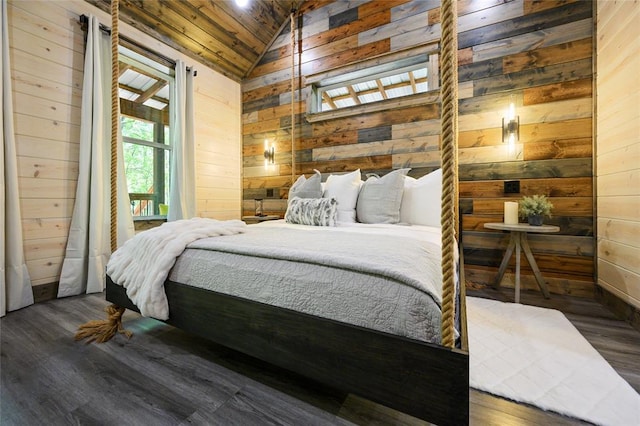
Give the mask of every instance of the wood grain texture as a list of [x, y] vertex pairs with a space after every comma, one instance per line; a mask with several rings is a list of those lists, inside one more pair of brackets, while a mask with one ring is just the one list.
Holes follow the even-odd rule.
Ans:
[[[459, 2], [460, 47], [459, 52], [459, 135], [460, 189], [465, 211], [474, 228], [482, 225], [482, 218], [502, 215], [500, 203], [509, 198], [502, 193], [504, 180], [520, 180], [521, 193], [510, 197], [544, 193], [558, 199], [559, 213], [552, 220], [561, 227], [561, 236], [594, 238], [593, 201], [593, 77], [592, 62], [593, 32], [592, 7], [588, 2], [483, 0]], [[394, 108], [347, 117], [329, 116], [309, 124], [304, 117], [296, 116], [296, 127], [304, 135], [296, 139], [296, 175], [312, 173], [315, 167], [325, 174], [346, 172], [359, 168], [367, 172], [381, 172], [403, 167], [412, 167], [410, 174], [417, 177], [439, 166], [439, 106], [435, 103], [400, 109]], [[439, 2], [430, 0], [364, 1], [355, 3], [332, 1], [308, 4], [302, 20], [301, 44], [305, 59], [295, 84], [304, 87], [304, 78], [313, 70], [329, 70], [339, 66], [358, 63], [363, 47], [391, 40], [387, 50], [394, 52], [440, 39]], [[291, 122], [286, 117], [279, 123], [258, 120], [258, 115], [251, 115], [244, 123], [246, 172], [252, 177], [244, 182], [244, 189], [252, 196], [278, 182], [278, 176], [268, 176], [271, 180], [253, 180], [260, 152], [247, 144], [260, 144], [267, 134], [286, 143], [290, 136], [285, 133]], [[256, 73], [244, 86], [245, 105], [259, 105], [260, 100], [279, 94], [281, 107], [288, 107], [288, 72], [273, 67]], [[513, 97], [520, 120], [520, 140], [511, 150], [502, 142], [501, 121]], [[557, 290], [592, 295], [583, 273], [594, 268], [585, 264], [572, 281], [569, 270], [558, 281]], [[283, 67], [291, 60], [286, 33], [265, 54], [265, 63], [278, 61]], [[283, 155], [279, 159], [282, 187], [272, 189], [284, 197], [288, 191], [291, 159]], [[633, 152], [625, 148], [625, 154], [606, 154], [634, 169], [626, 155], [633, 157]], [[481, 250], [493, 250], [491, 237], [478, 239]], [[546, 264], [552, 273], [567, 264], [558, 259], [558, 265]], [[391, 126], [391, 136], [370, 129], [386, 129]], [[296, 96], [303, 100], [305, 91], [299, 90]], [[290, 148], [282, 147], [281, 153], [290, 153]], [[266, 112], [278, 106], [261, 107]]]
[[[225, 2], [207, 2], [203, 1], [171, 3], [153, 0], [143, 2], [127, 0], [121, 3], [120, 12], [120, 19], [179, 52], [236, 81], [240, 81], [252, 69], [253, 65], [287, 19], [292, 4], [281, 1], [263, 2], [252, 2], [246, 6], [246, 10], [242, 10], [234, 4]], [[106, 12], [110, 10], [109, 2], [101, 0], [90, 0], [90, 3]]]
[[591, 58], [593, 48], [591, 38], [587, 38], [578, 41], [565, 43], [529, 51], [525, 53], [510, 55], [503, 58], [502, 69], [505, 73], [510, 73], [532, 68], [538, 68], [560, 63], [565, 62], [575, 61], [587, 58]]
[[600, 286], [636, 308], [640, 308], [640, 266], [638, 262], [640, 243], [637, 237], [640, 231], [640, 190], [638, 183], [640, 144], [638, 137], [639, 126], [637, 116], [640, 93], [638, 85], [628, 83], [637, 80], [637, 70], [640, 65], [638, 44], [630, 40], [630, 36], [637, 33], [637, 24], [640, 14], [636, 5], [625, 2], [601, 2], [597, 6], [598, 19], [597, 23], [598, 41], [596, 47], [598, 56], [597, 73], [598, 96], [597, 101], [597, 120], [598, 136], [595, 149], [598, 154], [596, 161], [598, 188], [597, 209], [598, 215], [598, 282]]
[[[0, 409], [4, 426], [38, 424], [46, 417], [48, 424], [91, 423], [128, 424], [211, 423], [214, 419], [220, 423], [253, 424], [275, 423], [345, 425], [349, 424], [408, 425], [428, 425], [417, 419], [367, 400], [319, 384], [159, 322], [128, 311], [124, 315], [125, 327], [135, 332], [131, 341], [119, 336], [105, 345], [87, 345], [73, 342], [72, 336], [79, 324], [100, 318], [107, 303], [101, 293], [40, 303], [0, 318], [2, 367], [0, 371]], [[555, 294], [547, 301], [535, 290], [524, 290], [521, 297], [523, 303], [560, 310], [631, 386], [640, 392], [640, 371], [636, 360], [640, 355], [640, 333], [592, 300]], [[470, 424], [498, 424], [503, 425], [536, 424], [578, 425], [582, 422], [470, 389]], [[504, 287], [499, 289], [467, 289], [470, 295], [508, 301], [513, 299], [513, 288]]]
[[[79, 14], [94, 13], [102, 23], [108, 22], [107, 15], [84, 1], [56, 2], [38, 2], [10, 1], [9, 6], [9, 26], [15, 123], [24, 243], [32, 285], [43, 285], [58, 282], [64, 250], [55, 247], [57, 239], [68, 237], [70, 219], [75, 201], [75, 187], [78, 175], [78, 168], [84, 50], [84, 34], [78, 23]], [[235, 191], [236, 205], [215, 213], [228, 216], [230, 210], [239, 217], [239, 202], [241, 195], [239, 136], [241, 103], [239, 85], [197, 62], [191, 61], [190, 65], [198, 68], [198, 76], [194, 83], [194, 102], [196, 113], [196, 155], [203, 159], [196, 166], [199, 182], [198, 194], [212, 194], [201, 189], [214, 182], [223, 182]], [[120, 30], [153, 49], [172, 58], [187, 58], [124, 23]], [[226, 167], [210, 163], [209, 152], [216, 152], [217, 158], [224, 158]], [[198, 200], [203, 205], [208, 200]]]
[[587, 2], [578, 2], [544, 10], [516, 18], [461, 33], [458, 38], [460, 48], [464, 48], [514, 36], [564, 24], [571, 22], [592, 17], [591, 5]]
[[[460, 349], [451, 349], [305, 314], [219, 293], [167, 281], [165, 287], [171, 315], [167, 323], [209, 339], [335, 388], [354, 393], [416, 416], [446, 425], [454, 425], [468, 420], [468, 351]], [[107, 280], [107, 300], [120, 306], [136, 309], [127, 296], [124, 288]], [[461, 314], [461, 322], [466, 322], [464, 309]], [[414, 391], [405, 392], [408, 387]]]
[[561, 100], [588, 97], [592, 95], [592, 78], [585, 78], [585, 79], [569, 81], [531, 88], [523, 89], [523, 105], [530, 105], [557, 100]]

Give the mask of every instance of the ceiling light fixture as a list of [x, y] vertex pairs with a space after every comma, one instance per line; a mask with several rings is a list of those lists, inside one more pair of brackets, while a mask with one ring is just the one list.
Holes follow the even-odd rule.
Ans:
[[246, 7], [248, 3], [248, 0], [235, 0], [236, 5], [242, 8]]

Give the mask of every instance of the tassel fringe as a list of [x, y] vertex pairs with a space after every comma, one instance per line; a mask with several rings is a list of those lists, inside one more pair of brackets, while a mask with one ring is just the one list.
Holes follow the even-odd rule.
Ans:
[[88, 338], [87, 344], [94, 342], [99, 343], [103, 343], [108, 341], [117, 333], [126, 335], [128, 339], [134, 334], [130, 331], [123, 328], [122, 321], [122, 316], [126, 308], [121, 308], [113, 304], [106, 307], [105, 310], [109, 318], [105, 320], [96, 320], [90, 321], [80, 326], [75, 336], [76, 341], [82, 340]]

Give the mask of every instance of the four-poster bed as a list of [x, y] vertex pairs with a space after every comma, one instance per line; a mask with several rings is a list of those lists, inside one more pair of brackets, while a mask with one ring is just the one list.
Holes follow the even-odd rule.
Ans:
[[[442, 4], [442, 187], [441, 251], [442, 283], [441, 316], [441, 344], [429, 343], [300, 312], [218, 292], [186, 285], [175, 280], [168, 279], [163, 283], [170, 314], [167, 323], [315, 380], [438, 424], [460, 424], [468, 422], [469, 378], [464, 297], [464, 284], [459, 285], [460, 296], [456, 298], [457, 170], [457, 97], [456, 93], [457, 71], [456, 2], [444, 0]], [[115, 283], [107, 276], [106, 299], [121, 308], [140, 311], [127, 295], [125, 288]], [[112, 2], [112, 55], [117, 59], [118, 21], [118, 1]], [[112, 251], [115, 251], [115, 199], [112, 197]], [[113, 88], [117, 92], [118, 63], [114, 58], [113, 73], [114, 77]], [[460, 338], [456, 340], [456, 311], [460, 318]], [[112, 116], [114, 139], [117, 134], [117, 112]], [[116, 92], [112, 101], [116, 112], [118, 99]], [[292, 133], [292, 150], [296, 144]], [[292, 91], [294, 62], [292, 58]]]

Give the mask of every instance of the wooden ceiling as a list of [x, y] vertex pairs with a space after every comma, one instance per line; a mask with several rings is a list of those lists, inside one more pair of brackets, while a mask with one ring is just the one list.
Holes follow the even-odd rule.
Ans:
[[[267, 48], [284, 27], [288, 28], [289, 17], [292, 8], [298, 8], [303, 0], [248, 0], [248, 4], [242, 9], [234, 0], [120, 0], [120, 20], [146, 33], [188, 56], [237, 81], [241, 81], [252, 70]], [[111, 0], [85, 0], [110, 14]]]

